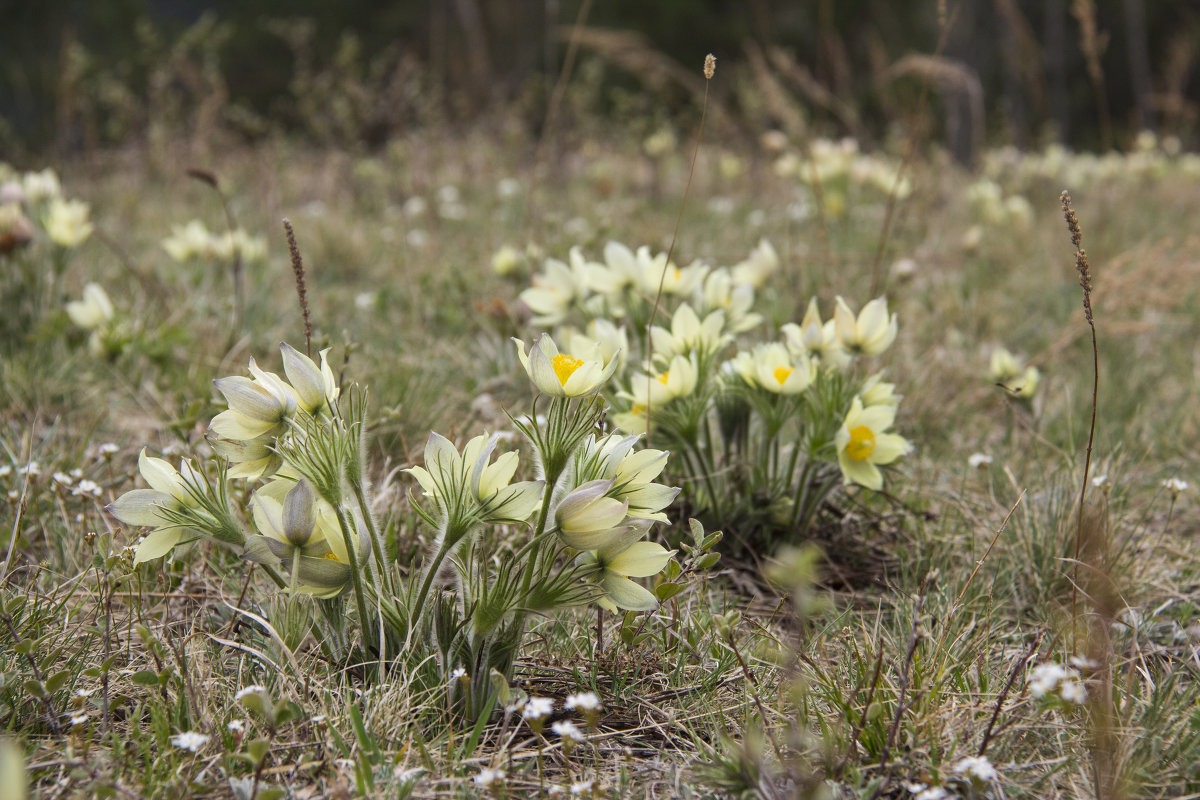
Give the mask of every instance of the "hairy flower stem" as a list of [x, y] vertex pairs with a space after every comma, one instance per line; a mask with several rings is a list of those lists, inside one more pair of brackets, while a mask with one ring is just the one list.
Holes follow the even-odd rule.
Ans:
[[451, 548], [444, 543], [449, 539], [443, 534], [443, 544], [439, 548], [430, 564], [424, 578], [419, 592], [412, 608], [418, 618], [422, 615], [423, 608], [431, 588], [432, 583], [445, 557]]
[[[539, 541], [545, 529], [555, 486], [559, 477], [558, 473], [552, 476], [547, 474], [542, 505], [532, 541]], [[526, 596], [532, 583], [533, 576], [541, 549], [535, 549], [527, 559], [526, 566], [521, 585], [520, 596]]]
[[351, 569], [351, 577], [353, 585], [356, 605], [360, 618], [359, 622], [360, 626], [365, 626], [367, 621], [366, 606], [362, 587], [361, 576], [355, 538], [351, 532], [345, 514], [340, 505], [335, 505], [334, 508], [342, 534], [344, 543], [346, 547]]
[[387, 590], [394, 595], [396, 590], [391, 570], [387, 569], [381, 540], [371, 513], [364, 486], [358, 481], [351, 481], [352, 488], [367, 530], [375, 560]]

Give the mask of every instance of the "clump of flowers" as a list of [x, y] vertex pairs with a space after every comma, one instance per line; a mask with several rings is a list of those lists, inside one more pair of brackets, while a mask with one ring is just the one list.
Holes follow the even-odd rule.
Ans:
[[1003, 347], [997, 347], [992, 352], [989, 363], [990, 378], [1016, 399], [1028, 401], [1035, 395], [1040, 379], [1040, 373], [1037, 367], [1029, 365]]
[[1085, 703], [1087, 698], [1087, 690], [1077, 666], [1086, 666], [1087, 662], [1073, 659], [1071, 665], [1065, 665], [1055, 662], [1042, 663], [1034, 668], [1027, 679], [1029, 692], [1036, 699], [1046, 702], [1057, 702], [1067, 706], [1079, 706]]
[[[336, 659], [437, 671], [453, 702], [476, 716], [498, 699], [494, 673], [509, 676], [526, 632], [528, 617], [592, 603], [613, 611], [650, 611], [658, 606], [656, 595], [636, 581], [662, 572], [676, 553], [647, 538], [679, 490], [656, 482], [669, 461], [666, 451], [633, 449], [639, 437], [603, 433], [603, 390], [620, 362], [617, 353], [565, 351], [548, 335], [531, 345], [517, 344], [538, 397], [533, 415], [514, 423], [532, 446], [534, 480], [519, 480], [522, 458], [516, 450], [501, 451], [499, 436], [483, 433], [460, 446], [435, 432], [430, 434], [422, 463], [405, 470], [414, 480], [412, 506], [434, 534], [423, 563], [402, 570], [388, 557], [374, 516], [363, 454], [365, 399], [361, 391], [339, 387], [324, 350], [316, 360], [282, 343], [282, 376], [250, 360], [247, 373], [213, 381], [227, 406], [209, 422], [207, 438], [214, 455], [207, 461], [182, 460], [177, 465], [141, 452], [138, 469], [148, 488], [131, 489], [109, 506], [110, 513], [131, 527], [149, 529], [136, 546], [135, 563], [156, 561], [205, 540], [258, 564], [290, 602], [276, 604], [274, 626], [308, 635], [310, 596], [324, 621], [317, 631], [323, 648]], [[533, 699], [522, 715], [539, 729], [550, 711], [549, 700]]]
[[[741, 543], [754, 547], [779, 541], [778, 531], [801, 536], [825, 501], [852, 484], [879, 491], [884, 483], [884, 470], [912, 448], [893, 428], [900, 396], [880, 372], [869, 373], [860, 366], [887, 351], [898, 334], [898, 320], [883, 297], [875, 298], [856, 310], [852, 302], [837, 296], [830, 316], [824, 320], [816, 297], [811, 300], [801, 321], [783, 325], [774, 341], [754, 336], [765, 320], [755, 309], [755, 294], [779, 268], [779, 257], [765, 240], [733, 267], [715, 267], [699, 261], [680, 267], [645, 246], [634, 250], [614, 241], [605, 246], [602, 261], [591, 261], [580, 248], [572, 249], [566, 262], [551, 258], [520, 297], [532, 312], [534, 325], [554, 327], [553, 341], [566, 344], [568, 351], [549, 351], [541, 344], [520, 358], [536, 384], [547, 394], [570, 395], [576, 386], [591, 386], [599, 374], [612, 375], [613, 422], [624, 434], [643, 436], [678, 455], [670, 482], [683, 484], [683, 495], [695, 515], [734, 532]], [[617, 552], [598, 546], [588, 563], [603, 576], [653, 568], [656, 554], [645, 548]], [[606, 578], [610, 596], [622, 587], [615, 578]]]

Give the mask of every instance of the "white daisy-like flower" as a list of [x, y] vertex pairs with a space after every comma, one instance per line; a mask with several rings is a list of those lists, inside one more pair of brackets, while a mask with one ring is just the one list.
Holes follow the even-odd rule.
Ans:
[[575, 796], [581, 796], [592, 791], [594, 787], [594, 781], [590, 780], [585, 780], [572, 783], [570, 787], [570, 793]]
[[99, 445], [96, 451], [97, 455], [102, 458], [112, 456], [119, 452], [119, 446], [112, 442]]
[[993, 457], [987, 454], [980, 452], [970, 454], [968, 458], [968, 466], [972, 469], [981, 469], [991, 465], [993, 462]]
[[77, 496], [89, 495], [99, 497], [102, 493], [102, 487], [96, 483], [88, 479], [84, 479], [79, 481], [71, 493]]
[[1102, 489], [1111, 486], [1111, 482], [1107, 474], [1101, 474], [1093, 477], [1091, 481], [1093, 487]]
[[226, 728], [233, 734], [242, 734], [245, 730], [245, 721], [238, 719], [228, 722]]
[[1176, 496], [1189, 488], [1189, 483], [1176, 477], [1172, 477], [1163, 481], [1162, 486]]
[[71, 727], [86, 724], [89, 718], [86, 713], [80, 713], [72, 715], [69, 719]]
[[170, 741], [173, 746], [177, 748], [187, 750], [194, 753], [202, 749], [208, 742], [210, 736], [196, 732], [190, 731], [186, 731], [171, 737]]
[[554, 706], [554, 701], [549, 698], [531, 697], [525, 705], [522, 712], [523, 717], [527, 719], [541, 719], [548, 716], [553, 712]]
[[473, 778], [476, 785], [482, 788], [489, 787], [493, 784], [503, 781], [506, 774], [504, 770], [498, 769], [484, 768]]
[[999, 774], [986, 756], [973, 756], [960, 759], [951, 769], [956, 774], [961, 775], [980, 782], [990, 782], [998, 779]]
[[456, 668], [451, 673], [449, 677], [449, 682], [453, 683], [459, 680], [466, 679], [468, 676], [466, 670], [462, 668]]
[[568, 695], [565, 702], [565, 706], [568, 710], [595, 711], [601, 709], [602, 705], [598, 696], [591, 692], [583, 692]]
[[585, 741], [585, 737], [583, 733], [573, 722], [567, 721], [559, 721], [551, 725], [551, 730], [562, 739], [566, 740], [570, 740], [577, 743], [581, 743]]

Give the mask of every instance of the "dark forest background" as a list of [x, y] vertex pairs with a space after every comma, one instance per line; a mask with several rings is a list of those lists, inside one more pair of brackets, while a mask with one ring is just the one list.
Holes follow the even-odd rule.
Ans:
[[983, 142], [1029, 146], [1052, 138], [1089, 150], [1120, 146], [1143, 128], [1174, 135], [1193, 147], [1197, 92], [1193, 77], [1200, 48], [1200, 3], [1188, 0], [659, 0], [434, 0], [382, 3], [365, 0], [46, 0], [0, 0], [0, 145], [11, 153], [55, 151], [59, 156], [166, 135], [171, 130], [250, 139], [280, 133], [313, 139], [317, 144], [371, 148], [410, 126], [436, 121], [463, 123], [499, 113], [513, 114], [536, 133], [573, 33], [580, 49], [566, 111], [615, 121], [652, 115], [658, 122], [694, 108], [704, 54], [716, 53], [722, 79], [712, 85], [719, 117], [735, 131], [812, 127], [827, 135], [853, 134], [868, 143], [887, 137], [890, 124], [921, 105], [939, 137], [966, 161]]

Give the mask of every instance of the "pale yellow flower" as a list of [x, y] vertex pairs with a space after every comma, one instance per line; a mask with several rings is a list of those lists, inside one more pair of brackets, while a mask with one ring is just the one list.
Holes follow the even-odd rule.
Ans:
[[599, 572], [598, 582], [604, 593], [597, 601], [599, 605], [614, 613], [619, 609], [633, 611], [650, 611], [658, 607], [658, 602], [652, 593], [635, 582], [631, 578], [652, 576], [662, 571], [676, 551], [669, 551], [657, 543], [638, 541], [630, 543], [628, 538], [621, 538], [601, 548], [581, 554], [577, 560], [580, 565], [597, 567]]
[[193, 220], [184, 225], [172, 225], [172, 234], [161, 242], [163, 248], [173, 260], [183, 263], [196, 259], [209, 259], [215, 255], [215, 245], [214, 238], [201, 220]]
[[584, 301], [588, 294], [589, 278], [594, 266], [586, 260], [577, 246], [570, 251], [569, 264], [555, 259], [547, 259], [543, 266], [543, 272], [533, 278], [531, 287], [520, 294], [520, 298], [533, 313], [532, 322], [536, 325], [556, 325], [562, 322], [573, 308]]
[[764, 238], [759, 243], [751, 252], [747, 258], [732, 268], [732, 278], [736, 283], [749, 285], [755, 288], [763, 286], [766, 282], [778, 269], [780, 265], [780, 260], [776, 251], [769, 241]]
[[83, 290], [82, 300], [68, 302], [65, 307], [67, 313], [73, 323], [84, 330], [93, 331], [101, 328], [111, 322], [114, 316], [114, 310], [112, 304], [103, 288], [96, 283], [88, 283]]
[[693, 357], [680, 354], [672, 357], [665, 371], [653, 376], [639, 373], [632, 376], [630, 396], [636, 402], [656, 408], [666, 404], [675, 399], [689, 395], [695, 390], [698, 379], [698, 369]]
[[819, 360], [822, 365], [840, 368], [849, 365], [850, 357], [842, 347], [837, 335], [835, 319], [822, 323], [816, 298], [810, 300], [805, 316], [800, 324], [788, 323], [782, 326], [781, 331], [784, 335], [787, 346], [793, 354], [805, 353]]
[[281, 343], [280, 347], [283, 357], [284, 369], [298, 402], [299, 407], [315, 417], [325, 408], [332, 408], [336, 402], [340, 392], [337, 381], [327, 360], [327, 355], [331, 348], [326, 348], [320, 352], [321, 364], [319, 368], [313, 360], [286, 343]]
[[519, 463], [518, 452], [512, 451], [500, 454], [493, 463], [491, 457], [498, 443], [498, 436], [479, 435], [470, 440], [460, 453], [449, 440], [432, 431], [424, 451], [424, 467], [417, 466], [405, 470], [417, 480], [426, 495], [431, 497], [448, 514], [461, 516], [454, 521], [522, 522], [530, 516], [542, 500], [543, 481], [511, 482]]
[[735, 334], [750, 330], [762, 322], [762, 316], [752, 311], [754, 300], [754, 287], [748, 283], [736, 281], [728, 269], [719, 268], [710, 272], [703, 284], [703, 307], [706, 312], [719, 309], [724, 312], [728, 330]]
[[835, 438], [839, 464], [847, 484], [853, 482], [873, 490], [882, 489], [882, 475], [877, 465], [888, 465], [911, 450], [911, 444], [901, 436], [885, 432], [893, 424], [896, 410], [893, 406], [881, 405], [865, 408], [860, 398], [854, 397], [851, 408]]
[[518, 352], [519, 359], [537, 390], [543, 394], [558, 397], [577, 397], [597, 392], [611, 378], [619, 363], [616, 355], [604, 361], [599, 345], [594, 345], [590, 351], [579, 356], [561, 352], [548, 334], [543, 334], [526, 354], [524, 342], [514, 339]]
[[670, 331], [655, 325], [650, 332], [655, 357], [669, 358], [677, 354], [685, 354], [695, 351], [702, 353], [716, 352], [730, 338], [725, 332], [725, 313], [721, 310], [716, 310], [706, 315], [703, 322], [689, 304], [683, 303], [676, 310], [672, 318]]
[[836, 335], [842, 347], [851, 355], [877, 355], [883, 352], [892, 344], [897, 334], [897, 316], [888, 312], [886, 299], [881, 297], [868, 302], [857, 317], [840, 295], [837, 299], [834, 319]]
[[992, 380], [1001, 385], [1015, 397], [1023, 399], [1031, 398], [1035, 394], [1040, 378], [1040, 371], [1035, 366], [1026, 366], [1023, 361], [1002, 347], [997, 347], [990, 356], [989, 369]]
[[77, 200], [64, 200], [60, 198], [52, 198], [43, 217], [43, 225], [47, 234], [54, 243], [64, 248], [74, 248], [81, 244], [92, 234], [94, 227], [88, 218], [90, 211], [88, 203]]
[[755, 382], [759, 387], [776, 394], [794, 395], [803, 392], [812, 384], [813, 370], [806, 355], [792, 356], [784, 345], [777, 343], [765, 343], [756, 346], [752, 352]]

